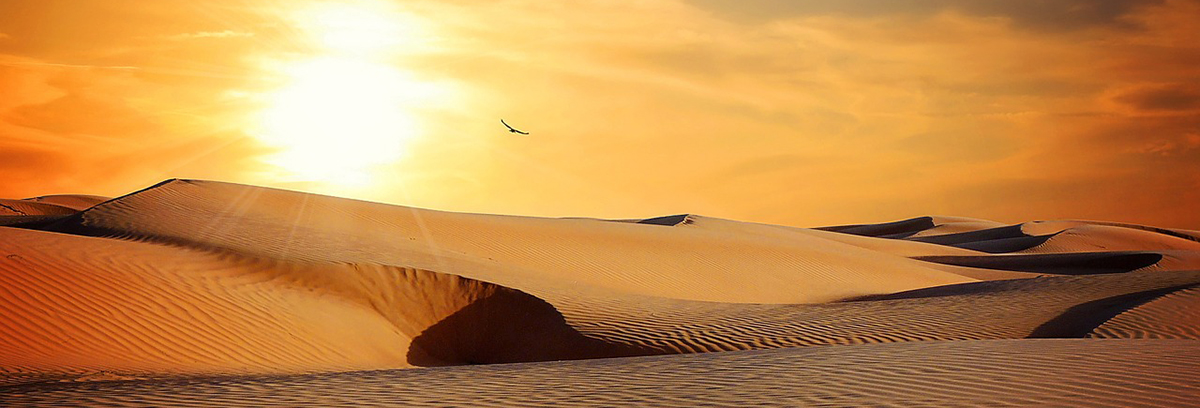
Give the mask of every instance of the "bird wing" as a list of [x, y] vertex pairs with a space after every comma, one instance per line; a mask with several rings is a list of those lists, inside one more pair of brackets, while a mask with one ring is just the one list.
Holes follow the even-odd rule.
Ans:
[[517, 133], [524, 135], [528, 135], [530, 133], [514, 129]]
[[507, 128], [510, 130], [516, 130], [513, 128], [509, 125], [502, 119], [501, 120], [502, 124]]

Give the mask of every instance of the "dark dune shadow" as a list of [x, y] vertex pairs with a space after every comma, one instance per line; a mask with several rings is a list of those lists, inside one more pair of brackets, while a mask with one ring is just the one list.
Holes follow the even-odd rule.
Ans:
[[1082, 338], [1102, 324], [1122, 313], [1165, 295], [1180, 290], [1195, 287], [1195, 285], [1185, 285], [1173, 287], [1128, 294], [1093, 301], [1077, 305], [1072, 307], [1062, 314], [1036, 328], [1028, 337], [1033, 338]]
[[901, 239], [950, 246], [988, 253], [1006, 253], [1024, 250], [1039, 246], [1054, 236], [1054, 234], [1038, 236], [1027, 235], [1022, 231], [1021, 224], [968, 232], [922, 237], [911, 237], [915, 234], [935, 227], [932, 217], [925, 216], [887, 223], [820, 227], [814, 229], [876, 238]]
[[903, 291], [889, 294], [869, 295], [843, 300], [841, 302], [849, 302], [910, 299], [973, 295], [996, 293], [1023, 289], [1028, 287], [1030, 283], [1039, 278], [1029, 278], [1025, 279], [1016, 279], [962, 283]]
[[955, 245], [976, 242], [990, 241], [1006, 239], [1031, 237], [1024, 233], [1020, 225], [1012, 225], [1008, 226], [956, 233], [923, 237], [909, 238], [913, 241], [931, 243], [945, 245]]
[[956, 244], [950, 244], [950, 246], [994, 254], [1015, 252], [1034, 248], [1043, 244], [1056, 235], [1055, 233], [1051, 235], [1018, 237]]
[[694, 221], [688, 218], [690, 214], [679, 214], [677, 215], [665, 216], [645, 219], [637, 221], [636, 223], [641, 224], [668, 226], [674, 226], [684, 224], [690, 224]]
[[616, 357], [661, 354], [665, 352], [643, 347], [607, 342], [587, 337], [568, 324], [562, 315], [550, 304], [536, 297], [517, 290], [505, 288], [476, 301], [427, 328], [413, 339], [408, 355], [409, 363], [419, 366], [435, 366], [508, 363]]
[[0, 216], [0, 226], [37, 230], [41, 230], [52, 224], [71, 217], [71, 215], [17, 215], [13, 216]]
[[1090, 253], [1042, 254], [995, 256], [927, 256], [913, 257], [918, 260], [943, 264], [987, 269], [1017, 271], [1062, 275], [1078, 275], [1124, 273], [1156, 264], [1164, 258], [1161, 254], [1146, 252], [1094, 252]]
[[906, 238], [912, 241], [944, 245], [988, 253], [1009, 253], [1029, 249], [1041, 245], [1057, 234], [1052, 234], [1037, 236], [1026, 235], [1023, 231], [1020, 224], [1009, 226], [951, 234], [922, 237]]
[[[911, 290], [888, 294], [868, 295], [841, 301], [849, 302], [928, 298], [955, 296], [995, 295], [1007, 292], [1028, 292], [1034, 288], [1060, 290], [1078, 290], [1070, 287], [1086, 282], [1090, 282], [1103, 286], [1129, 287], [1131, 285], [1139, 285], [1160, 280], [1173, 281], [1189, 274], [1177, 275], [1171, 272], [1165, 272], [1163, 276], [1154, 273], [1138, 274], [1108, 274], [1088, 276], [1087, 275], [1077, 276], [1068, 275], [962, 283]], [[1196, 285], [1194, 282], [1185, 284], [1168, 286], [1174, 288]]]
[[903, 238], [931, 228], [935, 227], [932, 217], [926, 216], [886, 223], [874, 224], [864, 224], [837, 226], [821, 227], [815, 229], [826, 231], [873, 237], [894, 238]]

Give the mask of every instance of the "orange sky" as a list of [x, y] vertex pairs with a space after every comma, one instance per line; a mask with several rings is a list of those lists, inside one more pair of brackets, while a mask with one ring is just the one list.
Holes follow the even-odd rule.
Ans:
[[[281, 1], [4, 0], [0, 10], [0, 196], [16, 198], [55, 193], [122, 195], [171, 177], [201, 178], [280, 187], [445, 210], [553, 216], [642, 217], [688, 212], [735, 219], [801, 226], [883, 221], [930, 214], [971, 216], [1009, 222], [1061, 218], [1097, 219], [1200, 229], [1200, 23], [1200, 2], [1194, 0], [1134, 1], [849, 0], [833, 2], [771, 0], [447, 1]], [[533, 134], [524, 137], [505, 132], [500, 117]]]

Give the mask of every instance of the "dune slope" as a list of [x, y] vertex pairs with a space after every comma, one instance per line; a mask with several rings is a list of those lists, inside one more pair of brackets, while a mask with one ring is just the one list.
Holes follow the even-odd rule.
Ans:
[[[217, 248], [271, 259], [392, 264], [453, 273], [506, 286], [532, 289], [538, 287], [585, 286], [641, 295], [696, 300], [751, 303], [816, 303], [875, 293], [884, 293], [974, 280], [928, 267], [925, 263], [817, 237], [798, 235], [787, 242], [762, 236], [581, 219], [553, 219], [449, 213], [224, 183], [175, 180], [94, 207], [56, 228], [61, 232], [135, 238], [206, 248]], [[486, 269], [457, 267], [463, 263], [503, 265], [504, 273], [487, 273]]]
[[55, 205], [68, 208], [77, 211], [81, 211], [111, 199], [112, 198], [92, 195], [72, 194], [59, 194], [55, 195], [48, 195], [24, 199], [24, 201]]
[[409, 268], [348, 264], [299, 265], [182, 248], [15, 229], [0, 229], [0, 322], [0, 372], [70, 372], [109, 371], [126, 373], [297, 372], [547, 360], [636, 354], [633, 348], [586, 339], [564, 323], [562, 316], [546, 302], [516, 290], [457, 276]]
[[1156, 338], [1200, 340], [1200, 289], [1190, 288], [1171, 292], [1144, 304], [1121, 313], [1093, 330], [1088, 337], [1101, 338]]
[[[112, 398], [167, 403], [214, 403], [213, 392], [231, 404], [349, 402], [327, 396], [335, 388], [362, 399], [391, 398], [416, 404], [460, 401], [473, 383], [498, 406], [545, 396], [545, 403], [710, 402], [732, 404], [747, 402], [854, 404], [882, 401], [896, 404], [1059, 401], [1090, 395], [1098, 405], [1185, 401], [1195, 373], [1178, 373], [1196, 365], [1200, 277], [1200, 243], [1186, 231], [1106, 222], [1052, 221], [1007, 225], [960, 217], [922, 217], [897, 222], [811, 229], [748, 223], [690, 214], [635, 220], [555, 219], [442, 212], [220, 182], [171, 180], [123, 197], [55, 196], [3, 201], [0, 244], [0, 397], [31, 402], [113, 402]], [[396, 383], [424, 392], [396, 391]]]
[[[983, 225], [988, 222], [966, 219], [959, 221], [949, 217], [922, 217], [914, 219], [878, 224], [864, 224], [820, 228], [858, 239], [863, 236], [880, 237], [897, 242], [919, 242], [968, 251], [968, 253], [908, 252], [903, 255], [935, 263], [993, 270], [1063, 274], [1087, 274], [1103, 271], [1107, 273], [1124, 272], [1134, 269], [1173, 270], [1200, 270], [1200, 239], [1189, 231], [1112, 222], [1067, 220], [1051, 221], [1036, 221], [1019, 224], [975, 229], [971, 228], [951, 233], [933, 233], [939, 226], [960, 223]], [[985, 279], [991, 277], [1014, 278], [1020, 275], [991, 274], [968, 270], [964, 275]], [[881, 234], [894, 230], [899, 226], [913, 230], [906, 234]], [[1163, 256], [1157, 261], [1148, 262], [1154, 254]], [[993, 257], [1000, 255], [1029, 255], [1025, 257]], [[952, 272], [956, 269], [943, 269]]]
[[0, 230], [0, 275], [5, 293], [0, 298], [0, 369], [11, 373], [108, 371], [122, 374], [230, 372], [298, 372], [531, 361], [738, 350], [832, 344], [1039, 337], [1081, 337], [1107, 318], [1170, 291], [1200, 284], [1200, 273], [1119, 274], [1091, 277], [1065, 277], [958, 284], [846, 302], [823, 304], [765, 305], [704, 302], [607, 292], [585, 288], [540, 293], [540, 298], [520, 290], [453, 275], [406, 267], [369, 264], [286, 262], [223, 252], [8, 228]]

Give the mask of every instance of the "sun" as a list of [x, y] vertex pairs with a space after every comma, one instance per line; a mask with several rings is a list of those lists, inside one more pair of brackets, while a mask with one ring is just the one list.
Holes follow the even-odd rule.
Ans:
[[410, 142], [422, 135], [421, 123], [413, 111], [444, 93], [435, 83], [423, 81], [394, 62], [408, 47], [419, 41], [419, 27], [413, 18], [391, 11], [380, 3], [362, 2], [358, 3], [328, 3], [299, 12], [294, 18], [315, 53], [278, 64], [274, 69], [283, 79], [283, 85], [266, 96], [266, 107], [258, 115], [255, 137], [277, 151], [263, 160], [277, 169], [275, 178], [293, 182], [312, 182], [341, 187], [369, 186], [378, 172], [403, 157]]

